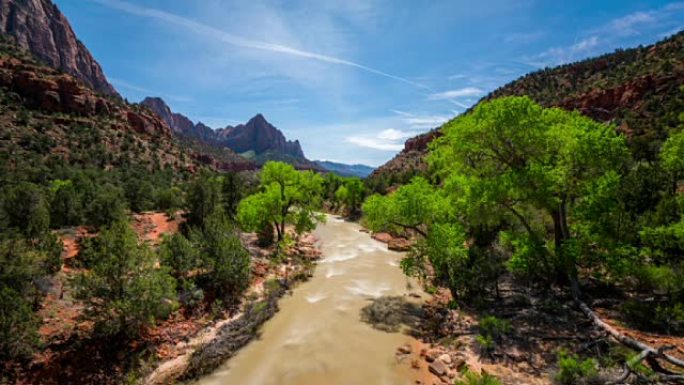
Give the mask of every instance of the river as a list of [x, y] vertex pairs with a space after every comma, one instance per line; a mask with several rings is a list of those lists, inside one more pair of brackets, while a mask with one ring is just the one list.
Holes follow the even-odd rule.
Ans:
[[258, 385], [387, 384], [397, 385], [410, 384], [408, 365], [398, 363], [395, 354], [398, 347], [411, 341], [411, 337], [399, 332], [391, 333], [377, 330], [361, 320], [361, 310], [373, 300], [383, 296], [407, 296], [412, 293], [422, 295], [420, 287], [406, 278], [399, 267], [401, 253], [388, 251], [386, 245], [374, 240], [355, 223], [347, 222], [329, 215], [325, 224], [320, 224], [315, 231], [322, 253], [322, 257], [311, 279], [295, 288], [292, 295], [286, 295], [280, 302], [280, 311], [263, 326], [260, 338], [252, 342], [215, 372], [199, 380], [199, 385]]

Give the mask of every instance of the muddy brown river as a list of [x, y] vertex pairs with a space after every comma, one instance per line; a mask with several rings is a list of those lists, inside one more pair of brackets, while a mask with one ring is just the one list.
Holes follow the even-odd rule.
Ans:
[[216, 371], [197, 382], [202, 385], [266, 385], [379, 384], [410, 385], [408, 365], [398, 363], [395, 354], [397, 347], [411, 341], [411, 337], [399, 332], [390, 333], [378, 330], [361, 320], [361, 310], [375, 299], [386, 296], [407, 296], [411, 293], [423, 295], [419, 286], [407, 279], [398, 266], [402, 254], [386, 250], [386, 245], [374, 240], [367, 234], [360, 231], [359, 225], [328, 216], [326, 224], [320, 224], [315, 232], [323, 254], [312, 279], [295, 288], [292, 295], [286, 295], [280, 302], [280, 311], [263, 326], [261, 337], [248, 345]]

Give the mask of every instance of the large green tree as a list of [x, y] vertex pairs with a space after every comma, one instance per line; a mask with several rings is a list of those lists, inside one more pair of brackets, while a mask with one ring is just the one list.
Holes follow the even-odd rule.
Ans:
[[271, 161], [266, 163], [261, 171], [259, 192], [243, 199], [238, 206], [237, 219], [243, 229], [247, 231], [260, 231], [271, 226], [276, 230], [278, 243], [285, 238], [285, 225], [290, 224], [294, 225], [296, 232], [299, 233], [313, 229], [316, 221], [322, 218], [314, 211], [320, 207], [323, 181], [322, 177], [312, 171], [297, 171], [289, 164]]
[[[596, 247], [584, 238], [589, 217], [579, 213], [592, 212], [597, 215], [611, 210], [621, 173], [630, 157], [624, 140], [611, 126], [595, 122], [574, 112], [543, 108], [526, 97], [506, 97], [479, 104], [473, 111], [454, 120], [443, 128], [443, 136], [432, 143], [428, 160], [438, 189], [433, 192], [426, 181], [419, 179], [384, 198], [374, 196], [364, 205], [367, 221], [377, 228], [383, 226], [409, 228], [426, 238], [418, 247], [430, 257], [438, 276], [445, 277], [453, 285], [462, 269], [477, 269], [490, 262], [482, 258], [481, 250], [496, 241], [509, 246], [514, 253], [507, 265], [514, 270], [544, 277], [554, 277], [563, 281], [574, 281], [584, 248]], [[406, 266], [415, 266], [416, 260]]]

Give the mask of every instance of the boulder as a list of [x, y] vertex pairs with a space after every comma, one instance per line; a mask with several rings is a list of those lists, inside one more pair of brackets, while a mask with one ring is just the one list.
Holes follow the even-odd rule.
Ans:
[[393, 237], [388, 233], [384, 232], [380, 232], [378, 233], [374, 233], [372, 236], [372, 238], [378, 241], [385, 243], [389, 243], [392, 239]]
[[403, 238], [392, 238], [388, 243], [388, 249], [401, 252], [409, 251], [412, 245], [412, 242], [407, 239]]
[[448, 368], [443, 362], [439, 360], [435, 360], [429, 364], [429, 371], [434, 374], [441, 377], [442, 376], [446, 374], [447, 374]]
[[445, 353], [438, 357], [438, 360], [442, 362], [447, 365], [450, 365], [452, 362], [451, 356], [449, 354]]

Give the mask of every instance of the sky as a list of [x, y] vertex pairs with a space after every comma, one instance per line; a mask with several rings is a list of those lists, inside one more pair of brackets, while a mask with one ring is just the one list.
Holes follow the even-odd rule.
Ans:
[[307, 158], [377, 166], [394, 157], [408, 137], [424, 132], [463, 112], [487, 93], [531, 71], [629, 47], [655, 42], [684, 28], [684, 1], [582, 0], [449, 0], [242, 0], [55, 0], [116, 89], [131, 102], [138, 102], [147, 96], [161, 96], [173, 110], [215, 128], [244, 123], [259, 112], [290, 139], [299, 139]]

